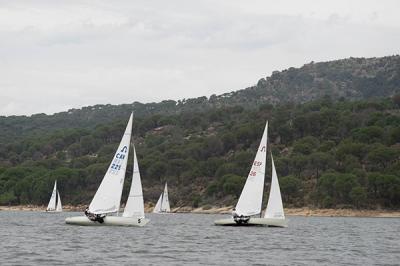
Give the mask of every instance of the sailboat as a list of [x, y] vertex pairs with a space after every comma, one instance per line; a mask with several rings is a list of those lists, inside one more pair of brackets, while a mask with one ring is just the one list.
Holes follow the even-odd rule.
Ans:
[[284, 214], [282, 200], [278, 180], [274, 163], [272, 156], [272, 178], [269, 198], [264, 217], [261, 217], [263, 193], [264, 187], [265, 171], [267, 148], [267, 141], [268, 123], [267, 121], [263, 134], [256, 156], [236, 206], [235, 210], [237, 217], [244, 217], [244, 219], [237, 219], [231, 218], [216, 220], [214, 225], [224, 225], [228, 226], [243, 225], [258, 225], [282, 227], [287, 227], [287, 223]]
[[62, 206], [60, 197], [59, 192], [57, 189], [57, 181], [55, 181], [55, 182], [51, 196], [47, 207], [46, 212], [62, 212]]
[[164, 191], [161, 194], [153, 210], [153, 213], [169, 213], [170, 211], [170, 206], [168, 196], [168, 192], [167, 183], [165, 183]]
[[132, 181], [128, 199], [122, 216], [118, 216], [123, 186], [126, 170], [131, 140], [133, 114], [131, 114], [125, 131], [118, 148], [100, 185], [89, 206], [88, 210], [92, 215], [102, 215], [102, 222], [98, 221], [93, 221], [86, 216], [70, 217], [65, 220], [67, 224], [80, 225], [103, 225], [126, 226], [144, 226], [150, 221], [145, 218], [141, 180], [135, 148], [132, 144], [134, 157]]

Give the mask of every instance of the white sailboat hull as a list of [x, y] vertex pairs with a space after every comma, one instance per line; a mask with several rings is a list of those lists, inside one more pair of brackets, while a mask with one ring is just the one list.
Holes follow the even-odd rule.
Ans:
[[139, 218], [128, 217], [110, 216], [106, 216], [103, 223], [92, 221], [85, 216], [77, 216], [75, 217], [69, 217], [65, 219], [66, 224], [74, 225], [87, 226], [131, 226], [142, 227], [146, 225], [150, 220], [145, 218], [137, 219]]
[[237, 224], [234, 220], [233, 218], [225, 218], [227, 219], [222, 219], [214, 221], [215, 225], [226, 226], [259, 226], [280, 227], [287, 227], [287, 220], [285, 219], [262, 218], [250, 218], [248, 222], [243, 224]]

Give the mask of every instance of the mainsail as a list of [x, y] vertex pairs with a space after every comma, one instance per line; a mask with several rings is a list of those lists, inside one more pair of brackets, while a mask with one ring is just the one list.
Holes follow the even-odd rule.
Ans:
[[123, 217], [133, 217], [144, 218], [144, 204], [142, 188], [141, 179], [139, 169], [135, 147], [133, 146], [134, 161], [133, 166], [133, 170], [132, 181], [128, 199], [124, 210]]
[[56, 209], [56, 205], [57, 189], [57, 181], [55, 181], [55, 182], [51, 196], [51, 197], [48, 204], [46, 211], [55, 211]]
[[161, 194], [153, 211], [153, 213], [170, 212], [170, 206], [169, 202], [168, 193], [167, 183], [166, 182], [165, 187], [163, 193]]
[[132, 119], [133, 115], [131, 114], [126, 128], [120, 144], [106, 173], [92, 201], [89, 206], [89, 212], [96, 214], [100, 214], [113, 213], [118, 211], [119, 209], [122, 192], [126, 169], [130, 143], [132, 128]]
[[272, 176], [271, 185], [268, 203], [267, 206], [264, 218], [268, 218], [285, 219], [282, 201], [279, 185], [278, 178], [277, 176], [273, 158], [271, 153], [272, 167]]
[[243, 189], [236, 206], [236, 212], [238, 215], [249, 216], [256, 215], [261, 213], [261, 209], [263, 194], [264, 183], [265, 173], [266, 157], [267, 147], [267, 141], [268, 121], [265, 127], [261, 141], [255, 158]]

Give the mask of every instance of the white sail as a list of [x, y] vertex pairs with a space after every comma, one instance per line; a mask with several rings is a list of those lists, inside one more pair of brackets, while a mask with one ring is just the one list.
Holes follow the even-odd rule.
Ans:
[[161, 206], [163, 195], [163, 194], [162, 192], [153, 210], [153, 213], [160, 213], [161, 211]]
[[133, 145], [133, 153], [134, 157], [133, 170], [132, 181], [128, 199], [124, 210], [123, 217], [134, 217], [143, 218], [145, 217], [144, 212], [144, 204], [142, 188], [141, 180], [138, 163], [135, 148]]
[[238, 215], [249, 216], [256, 215], [261, 213], [261, 209], [263, 193], [264, 182], [265, 174], [266, 156], [267, 146], [267, 139], [268, 123], [267, 121], [264, 131], [257, 153], [251, 169], [243, 189], [236, 206], [236, 212]]
[[162, 199], [161, 206], [161, 212], [170, 212], [170, 206], [169, 202], [168, 193], [167, 183], [166, 182], [165, 186]]
[[62, 212], [62, 206], [59, 192], [57, 190], [57, 204], [56, 211], [58, 212]]
[[126, 169], [130, 143], [132, 128], [132, 113], [131, 115], [126, 128], [120, 144], [106, 173], [92, 201], [89, 206], [89, 212], [96, 214], [100, 214], [113, 213], [118, 211], [119, 209], [122, 192]]
[[161, 213], [170, 212], [170, 206], [169, 202], [168, 193], [167, 183], [166, 182], [164, 189], [164, 190], [161, 194], [153, 210], [153, 213]]
[[55, 182], [51, 196], [51, 197], [48, 204], [46, 211], [55, 211], [56, 209], [56, 205], [57, 189], [57, 181], [55, 181]]
[[272, 165], [272, 176], [271, 185], [268, 203], [267, 206], [264, 218], [268, 218], [285, 219], [280, 189], [273, 158], [271, 153]]

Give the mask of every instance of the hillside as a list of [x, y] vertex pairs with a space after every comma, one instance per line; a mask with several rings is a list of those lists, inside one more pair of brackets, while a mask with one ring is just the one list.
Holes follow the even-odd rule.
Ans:
[[[155, 202], [165, 181], [169, 182], [171, 202], [174, 206], [227, 205], [235, 202], [243, 185], [256, 150], [266, 119], [270, 122], [269, 140], [280, 180], [285, 205], [294, 207], [311, 206], [330, 208], [344, 207], [369, 208], [400, 208], [400, 96], [388, 98], [399, 91], [399, 56], [382, 58], [362, 59], [348, 59], [322, 63], [311, 63], [299, 68], [276, 72], [269, 78], [260, 80], [256, 86], [224, 95], [148, 104], [98, 105], [50, 115], [38, 114], [30, 117], [22, 116], [0, 117], [0, 204], [43, 204], [47, 202], [55, 179], [57, 179], [64, 203], [79, 204], [88, 204], [102, 178], [120, 138], [132, 108], [135, 113], [133, 132], [143, 179], [144, 197], [147, 202]], [[124, 198], [128, 188], [131, 174], [128, 169]], [[266, 187], [267, 192], [270, 179], [267, 174]]]
[[291, 68], [281, 71], [276, 71], [269, 77], [260, 79], [255, 86], [241, 90], [220, 95], [214, 95], [176, 101], [168, 100], [157, 103], [149, 103], [145, 104], [136, 102], [130, 104], [112, 105], [108, 104], [91, 106], [80, 109], [73, 109], [52, 115], [38, 114], [30, 116], [20, 116], [0, 117], [0, 144], [9, 143], [10, 139], [15, 140], [20, 137], [35, 136], [61, 129], [74, 128], [92, 129], [98, 124], [112, 123], [134, 110], [135, 117], [142, 118], [157, 114], [170, 115], [188, 112], [200, 112], [216, 108], [232, 106], [241, 106], [247, 109], [255, 109], [262, 104], [297, 103], [303, 103], [327, 96], [334, 100], [343, 98], [347, 100], [359, 100], [383, 97], [390, 97], [400, 92], [400, 55], [377, 58], [352, 58], [320, 63], [309, 63], [300, 68]]
[[[243, 185], [256, 151], [265, 121], [270, 121], [270, 148], [273, 152], [286, 206], [314, 206], [321, 207], [400, 208], [400, 116], [399, 101], [390, 99], [362, 101], [334, 101], [326, 97], [322, 99], [299, 105], [292, 104], [264, 105], [249, 110], [240, 106], [215, 108], [199, 112], [184, 112], [172, 115], [156, 115], [135, 119], [134, 133], [143, 182], [145, 201], [155, 202], [165, 181], [169, 182], [171, 203], [175, 206], [223, 205], [234, 203]], [[64, 203], [88, 204], [102, 178], [123, 131], [128, 115], [111, 123], [98, 125], [92, 129], [67, 129], [38, 136], [32, 136], [1, 146], [0, 155], [0, 204], [43, 204], [47, 202], [54, 180], [58, 180]], [[127, 192], [131, 174], [128, 170], [124, 196]], [[267, 175], [266, 182], [267, 188], [270, 179]]]

